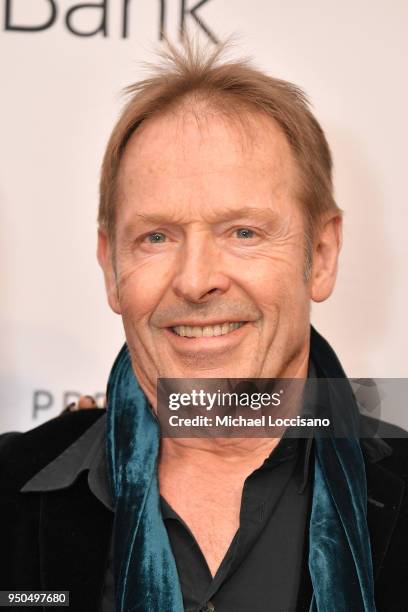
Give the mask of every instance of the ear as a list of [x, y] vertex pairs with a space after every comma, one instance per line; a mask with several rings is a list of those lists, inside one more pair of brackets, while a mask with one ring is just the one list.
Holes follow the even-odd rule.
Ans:
[[116, 278], [113, 260], [113, 256], [111, 244], [105, 232], [99, 228], [98, 233], [97, 258], [100, 265], [103, 271], [107, 296], [108, 302], [112, 310], [117, 314], [121, 314], [121, 312], [118, 297]]
[[311, 279], [311, 299], [316, 302], [320, 302], [326, 300], [331, 294], [335, 284], [337, 273], [337, 267], [339, 254], [342, 244], [342, 217], [341, 213], [337, 212], [325, 219], [314, 243], [312, 272]]

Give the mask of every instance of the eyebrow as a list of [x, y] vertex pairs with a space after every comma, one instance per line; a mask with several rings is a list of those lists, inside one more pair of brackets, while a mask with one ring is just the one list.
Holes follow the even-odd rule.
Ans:
[[[253, 217], [259, 220], [271, 223], [275, 223], [281, 219], [281, 215], [272, 209], [262, 209], [255, 207], [245, 206], [238, 209], [230, 208], [221, 209], [212, 214], [208, 215], [207, 219], [212, 223], [220, 223], [237, 219], [244, 218]], [[136, 213], [134, 221], [131, 224], [132, 227], [139, 222], [146, 224], [162, 225], [167, 224], [183, 225], [189, 222], [176, 214], [170, 214], [162, 213], [150, 214]]]

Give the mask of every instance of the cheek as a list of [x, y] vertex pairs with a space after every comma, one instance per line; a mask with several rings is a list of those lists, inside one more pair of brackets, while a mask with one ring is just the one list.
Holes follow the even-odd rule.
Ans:
[[270, 258], [252, 262], [252, 266], [247, 266], [247, 270], [239, 276], [235, 276], [235, 280], [252, 298], [257, 304], [266, 309], [270, 308], [275, 309], [279, 306], [294, 309], [301, 306], [304, 301], [308, 299], [308, 289], [303, 277], [303, 267], [298, 265], [291, 264], [290, 261], [285, 261], [285, 265], [276, 259]]
[[124, 319], [134, 323], [141, 319], [145, 319], [150, 316], [160, 302], [166, 289], [166, 279], [160, 269], [152, 270], [148, 265], [137, 266], [127, 265], [123, 265], [118, 276], [118, 297]]

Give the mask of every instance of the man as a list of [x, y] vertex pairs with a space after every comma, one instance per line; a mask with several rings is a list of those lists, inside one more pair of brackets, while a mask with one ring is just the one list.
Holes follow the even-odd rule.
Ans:
[[[310, 326], [310, 304], [328, 299], [334, 287], [341, 240], [341, 212], [333, 199], [330, 152], [325, 137], [302, 93], [296, 86], [267, 76], [241, 61], [221, 62], [218, 50], [208, 57], [187, 48], [185, 55], [169, 48], [165, 64], [152, 77], [129, 88], [130, 99], [109, 139], [102, 170], [99, 218], [98, 259], [104, 273], [109, 305], [122, 317], [127, 343], [114, 365], [108, 387], [108, 414], [95, 410], [68, 413], [26, 434], [7, 434], [1, 446], [3, 590], [69, 590], [72, 610], [265, 612], [290, 610], [359, 611], [405, 611], [407, 511], [406, 485], [408, 452], [403, 441], [275, 438], [161, 438], [157, 429], [157, 378], [262, 378], [323, 379], [328, 385], [316, 387], [314, 404], [339, 408], [330, 380], [346, 377], [333, 351]], [[339, 410], [345, 414], [354, 401], [348, 390]]]

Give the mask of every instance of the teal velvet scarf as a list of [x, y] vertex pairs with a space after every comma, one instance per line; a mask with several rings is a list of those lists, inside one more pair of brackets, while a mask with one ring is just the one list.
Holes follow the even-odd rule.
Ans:
[[[175, 561], [161, 514], [157, 470], [160, 435], [159, 425], [150, 408], [146, 397], [134, 376], [126, 344], [118, 355], [109, 378], [108, 392], [107, 451], [110, 481], [115, 507], [114, 536], [114, 569], [117, 612], [183, 612], [183, 600]], [[375, 612], [371, 556], [366, 516], [366, 485], [364, 465], [358, 438], [346, 439], [315, 439], [315, 470], [312, 507], [309, 534], [309, 566], [313, 587], [313, 597], [309, 612]]]
[[358, 440], [341, 438], [315, 439], [315, 469], [312, 508], [309, 529], [309, 568], [314, 592], [310, 612], [375, 612], [373, 577], [370, 543], [366, 519], [366, 511], [367, 497], [364, 465], [360, 446]]

